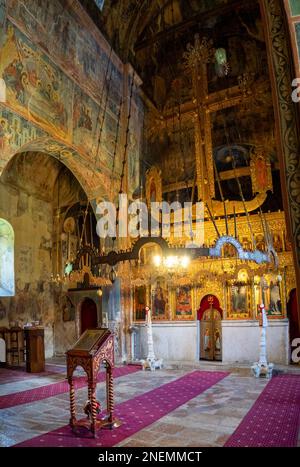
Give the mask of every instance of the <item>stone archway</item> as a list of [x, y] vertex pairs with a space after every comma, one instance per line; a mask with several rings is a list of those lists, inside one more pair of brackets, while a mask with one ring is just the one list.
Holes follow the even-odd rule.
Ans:
[[[52, 357], [54, 352], [63, 353], [73, 341], [76, 329], [74, 316], [64, 320], [61, 299], [65, 290], [52, 282], [51, 273], [56, 277], [57, 273], [62, 277], [69, 238], [64, 229], [65, 214], [77, 199], [85, 209], [88, 197], [93, 191], [86, 193], [84, 189], [86, 175], [76, 161], [77, 156], [62, 145], [50, 145], [48, 140], [42, 138], [22, 146], [18, 152], [10, 156], [1, 175], [0, 192], [0, 218], [7, 219], [11, 224], [15, 233], [15, 249], [16, 293], [2, 300], [7, 311], [0, 321], [0, 326], [7, 326], [18, 321], [19, 326], [31, 322], [38, 322], [45, 328], [45, 341], [46, 357]], [[76, 252], [77, 239], [73, 239], [81, 229], [75, 225], [75, 233], [69, 236]]]
[[98, 171], [94, 172], [92, 161], [89, 160], [73, 148], [55, 140], [49, 137], [41, 137], [32, 140], [25, 144], [19, 147], [17, 151], [10, 151], [5, 156], [5, 165], [0, 167], [0, 176], [15, 155], [28, 152], [36, 152], [45, 154], [53, 157], [66, 166], [78, 181], [85, 192], [95, 212], [96, 209], [96, 201], [100, 198], [107, 200], [109, 199], [109, 191], [105, 188], [110, 186], [109, 177]]

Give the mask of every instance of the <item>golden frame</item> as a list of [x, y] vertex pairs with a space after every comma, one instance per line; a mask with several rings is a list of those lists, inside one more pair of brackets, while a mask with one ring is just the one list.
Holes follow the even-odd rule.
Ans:
[[[158, 276], [151, 284], [151, 313], [152, 321], [171, 321], [171, 299], [170, 288], [167, 280], [163, 276]], [[164, 306], [164, 313], [161, 313], [162, 310], [158, 306]], [[160, 293], [158, 296], [158, 289], [160, 289]], [[156, 306], [156, 300], [159, 303]]]
[[137, 301], [138, 299], [137, 294], [139, 294], [139, 292], [144, 294], [145, 302], [145, 307], [150, 305], [149, 304], [149, 287], [145, 284], [146, 285], [134, 286], [133, 289], [133, 310], [134, 312], [133, 317], [133, 321], [136, 322], [145, 322], [146, 318], [145, 308], [143, 311], [142, 306], [142, 302], [140, 302], [140, 306], [141, 307], [137, 306]]
[[[253, 308], [252, 291], [251, 282], [242, 282], [233, 280], [227, 282], [226, 287], [227, 314], [228, 319], [233, 319], [231, 320], [240, 319], [252, 319], [253, 315]], [[245, 288], [245, 297], [247, 312], [235, 310], [233, 304], [233, 287], [237, 288], [239, 293], [241, 288]], [[238, 299], [238, 295], [234, 296]]]
[[[172, 321], [194, 321], [195, 319], [195, 302], [196, 304], [195, 295], [195, 288], [190, 284], [186, 284], [188, 285], [180, 285], [176, 287], [172, 287], [171, 292], [170, 290], [170, 295], [171, 303], [170, 301], [171, 308], [172, 314], [171, 312]], [[184, 313], [180, 314], [176, 314], [177, 308], [177, 303], [178, 291], [181, 289], [189, 289], [190, 299], [191, 313], [189, 314]]]
[[[265, 308], [267, 315], [267, 319], [284, 319], [286, 316], [286, 303], [284, 291], [284, 286], [283, 279], [278, 282], [278, 274], [270, 273], [263, 276], [266, 280], [268, 288], [264, 292], [264, 298], [262, 295], [262, 289], [261, 285], [254, 285], [254, 306], [256, 317], [256, 319], [259, 319], [260, 306], [262, 302], [265, 302]], [[276, 303], [271, 307], [271, 282], [275, 283], [278, 290], [275, 290], [274, 297], [279, 294], [280, 304]], [[276, 307], [278, 307], [278, 311], [276, 311]]]

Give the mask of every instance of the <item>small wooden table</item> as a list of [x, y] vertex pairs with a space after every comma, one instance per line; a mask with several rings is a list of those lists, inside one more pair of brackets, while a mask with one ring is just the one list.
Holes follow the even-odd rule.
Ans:
[[[113, 336], [110, 330], [106, 328], [99, 328], [97, 329], [90, 329], [86, 330], [75, 344], [73, 348], [66, 352], [67, 358], [67, 376], [70, 387], [70, 425], [74, 430], [78, 427], [83, 426], [91, 430], [95, 437], [96, 429], [106, 426], [113, 428], [121, 425], [120, 421], [114, 417], [114, 401], [113, 378], [112, 372], [114, 365], [114, 341]], [[91, 420], [87, 420], [77, 421], [76, 417], [75, 402], [75, 391], [73, 378], [73, 374], [77, 366], [81, 366], [87, 374], [88, 380], [88, 399], [91, 405]], [[106, 389], [107, 417], [101, 420], [97, 420], [97, 406], [96, 395], [97, 377], [101, 363], [105, 363], [106, 373]]]

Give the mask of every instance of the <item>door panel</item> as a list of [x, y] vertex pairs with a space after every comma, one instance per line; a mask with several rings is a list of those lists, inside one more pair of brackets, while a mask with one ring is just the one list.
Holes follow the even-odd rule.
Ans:
[[93, 329], [97, 328], [98, 324], [97, 311], [97, 307], [94, 301], [90, 299], [85, 299], [82, 304], [81, 309], [81, 333], [82, 333], [87, 329]]
[[200, 323], [200, 358], [207, 360], [222, 360], [222, 352], [221, 329], [221, 316], [219, 311], [214, 309], [209, 309], [204, 312], [203, 317]]

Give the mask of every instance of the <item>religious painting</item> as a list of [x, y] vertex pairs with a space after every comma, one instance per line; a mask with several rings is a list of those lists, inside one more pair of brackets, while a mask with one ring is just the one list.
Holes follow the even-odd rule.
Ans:
[[273, 236], [273, 246], [276, 252], [282, 252], [283, 250], [283, 244], [281, 235], [278, 233], [274, 233]]
[[97, 118], [99, 112], [98, 107], [94, 101], [81, 91], [81, 89], [76, 86], [74, 95], [73, 116], [73, 141], [76, 146], [83, 151], [92, 155], [95, 154], [97, 143], [97, 139], [95, 133]]
[[40, 53], [33, 44], [29, 42], [27, 38], [10, 24], [8, 24], [6, 36], [3, 30], [0, 36], [0, 41], [2, 44], [0, 51], [0, 75], [5, 80], [7, 93], [7, 101], [18, 111], [27, 117], [63, 138], [68, 139], [71, 132], [72, 82], [65, 74], [51, 62], [47, 56]]
[[253, 193], [264, 193], [269, 190], [273, 190], [271, 167], [270, 162], [266, 154], [264, 154], [260, 151], [256, 150], [258, 151], [254, 152], [251, 158], [250, 167], [251, 176]]
[[66, 296], [63, 302], [62, 318], [63, 322], [74, 321], [75, 319], [75, 308], [74, 306], [68, 297]]
[[241, 319], [250, 317], [251, 303], [251, 295], [250, 286], [243, 282], [233, 281], [228, 283], [227, 288], [227, 294], [228, 310], [229, 318], [234, 319]]
[[166, 282], [164, 278], [158, 278], [152, 286], [152, 317], [153, 320], [166, 320], [170, 319], [170, 312], [169, 314], [170, 309], [168, 288]]
[[237, 251], [235, 247], [230, 243], [225, 243], [222, 249], [222, 257], [228, 258], [232, 257], [236, 257], [237, 255]]
[[256, 249], [262, 252], [265, 252], [266, 250], [265, 238], [264, 235], [260, 234], [258, 234], [255, 239], [256, 241]]
[[193, 315], [192, 294], [192, 290], [191, 286], [187, 285], [185, 286], [181, 286], [176, 288], [175, 293], [175, 308], [174, 319], [179, 320], [189, 320], [193, 319]]
[[[114, 145], [116, 128], [117, 123], [114, 118], [106, 113], [105, 118], [102, 114], [99, 122], [99, 106], [78, 87], [76, 87], [74, 96], [73, 117], [73, 142], [81, 151], [89, 154], [94, 159], [95, 163], [100, 163], [111, 169], [113, 162]], [[119, 167], [119, 163], [115, 163], [115, 170], [118, 171]], [[100, 135], [101, 131], [101, 149], [98, 142]]]
[[279, 318], [283, 318], [285, 311], [283, 296], [283, 280], [281, 275], [275, 274], [266, 274], [260, 281], [260, 283], [254, 285], [255, 306], [257, 311], [257, 316], [260, 311], [260, 305], [263, 303], [265, 306], [266, 313], [268, 318], [274, 319]]
[[140, 160], [142, 133], [142, 129], [141, 122], [144, 118], [144, 112], [142, 103], [139, 101], [137, 96], [135, 96], [135, 100], [132, 103], [132, 107], [131, 116], [129, 137], [128, 146], [128, 186], [130, 194], [134, 193], [139, 187], [140, 183], [139, 178], [140, 171], [139, 168], [140, 164]]
[[38, 138], [44, 136], [44, 133], [38, 128], [23, 118], [3, 108], [0, 112], [0, 151], [2, 159], [6, 159], [12, 154], [16, 153], [18, 149], [29, 142]]
[[162, 179], [161, 170], [156, 167], [157, 166], [152, 166], [146, 173], [146, 197], [147, 203], [150, 207], [151, 202], [161, 202], [162, 200]]
[[141, 321], [139, 320], [145, 321], [146, 317], [146, 310], [145, 310], [148, 303], [147, 296], [147, 290], [146, 286], [141, 286], [139, 287], [135, 287], [134, 292], [134, 320], [137, 321]]
[[[62, 69], [67, 69], [69, 74], [78, 82], [97, 100], [101, 100], [104, 78], [109, 58], [106, 52], [107, 46], [101, 36], [96, 37], [86, 24], [83, 15], [79, 15], [76, 7], [65, 8], [64, 3], [59, 0], [35, 0], [27, 1], [26, 5], [18, 0], [9, 0], [8, 5], [8, 14], [19, 27], [36, 43], [60, 65]], [[115, 64], [111, 63], [108, 72], [109, 80], [114, 81], [118, 90], [122, 90], [122, 76]]]

